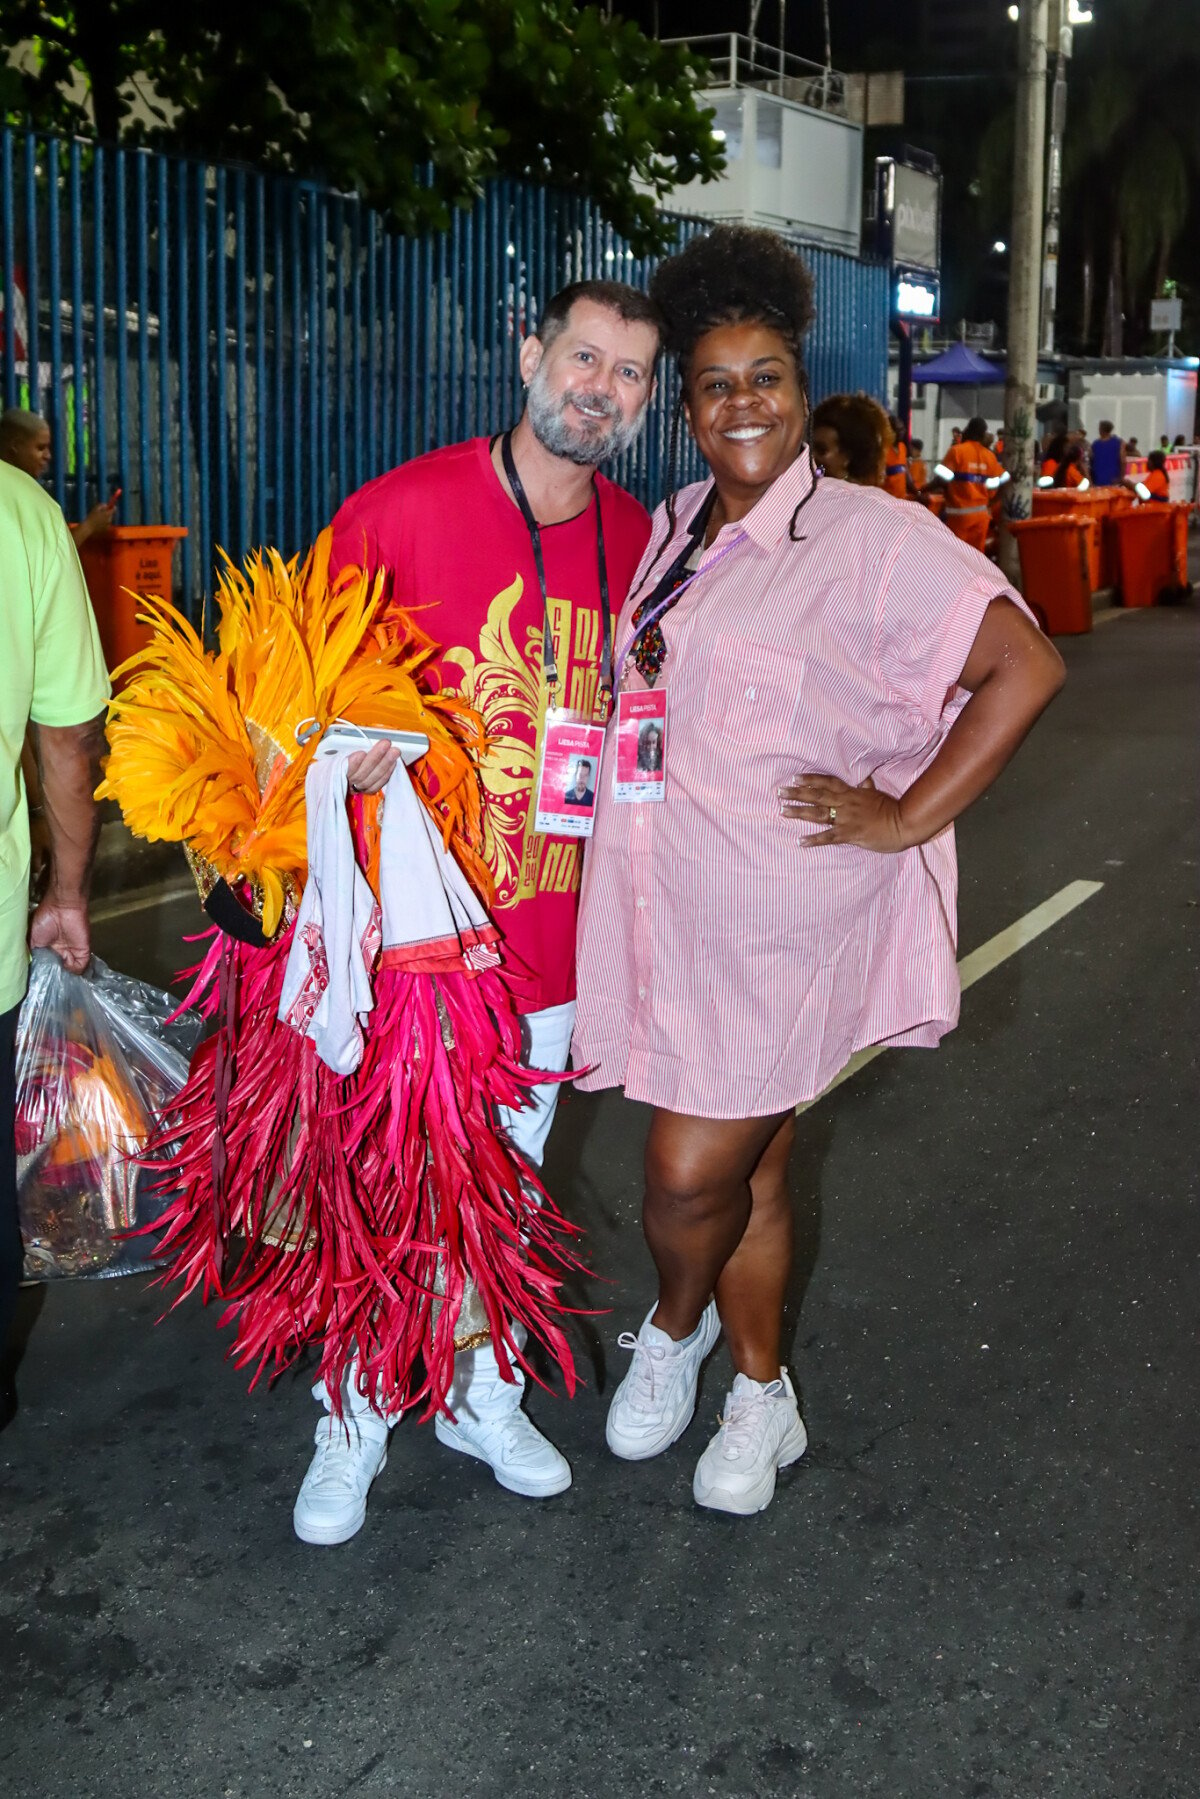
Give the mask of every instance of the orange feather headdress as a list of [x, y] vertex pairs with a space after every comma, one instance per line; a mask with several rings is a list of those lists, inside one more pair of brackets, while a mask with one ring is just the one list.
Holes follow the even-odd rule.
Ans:
[[267, 939], [273, 936], [307, 879], [304, 780], [321, 731], [336, 720], [425, 733], [430, 748], [413, 770], [418, 790], [486, 906], [492, 898], [492, 879], [483, 858], [482, 800], [475, 763], [487, 746], [480, 715], [456, 696], [424, 692], [417, 681], [438, 647], [385, 599], [384, 578], [350, 566], [329, 579], [331, 533], [326, 530], [301, 564], [268, 549], [249, 557], [244, 573], [227, 560], [217, 588], [217, 649], [210, 653], [186, 618], [162, 598], [140, 596], [139, 615], [151, 628], [151, 641], [115, 671], [124, 684], [109, 705], [106, 775], [96, 797], [116, 799], [131, 831], [144, 838], [184, 843], [199, 882], [221, 880], [251, 893]]

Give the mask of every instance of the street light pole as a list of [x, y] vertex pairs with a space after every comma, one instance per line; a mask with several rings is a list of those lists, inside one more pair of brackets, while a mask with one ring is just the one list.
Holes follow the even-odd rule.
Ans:
[[[1012, 478], [1005, 488], [1005, 516], [1016, 519], [1030, 517], [1034, 476], [1033, 456], [1036, 427], [1036, 392], [1043, 209], [1048, 0], [1023, 0], [1018, 19], [1018, 70], [1014, 161], [1005, 407], [1005, 459]], [[1011, 533], [1001, 532], [1000, 554], [1010, 580], [1015, 577], [1016, 547]]]
[[1055, 320], [1060, 234], [1062, 151], [1067, 95], [1067, 63], [1072, 51], [1073, 30], [1068, 22], [1066, 0], [1051, 0], [1049, 41], [1056, 46], [1054, 77], [1051, 96], [1047, 179], [1045, 236], [1043, 257], [1040, 347], [1043, 355], [1053, 354], [1055, 345]]

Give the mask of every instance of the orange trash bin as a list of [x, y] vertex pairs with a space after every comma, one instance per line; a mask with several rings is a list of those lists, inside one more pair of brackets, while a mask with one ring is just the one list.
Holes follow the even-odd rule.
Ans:
[[1189, 591], [1187, 571], [1187, 505], [1151, 502], [1120, 513], [1115, 519], [1122, 603], [1128, 607], [1151, 607], [1162, 597], [1179, 595]]
[[1102, 522], [1102, 562], [1107, 574], [1105, 585], [1120, 588], [1120, 569], [1117, 530], [1117, 520], [1124, 514], [1134, 509], [1137, 503], [1131, 490], [1123, 486], [1115, 486], [1106, 490], [1109, 496], [1108, 512]]
[[1008, 527], [1016, 537], [1020, 559], [1024, 598], [1048, 635], [1082, 634], [1092, 630], [1092, 576], [1098, 527], [1096, 521], [1070, 511], [1051, 516], [1009, 522]]
[[1104, 521], [1110, 513], [1112, 489], [1091, 486], [1084, 488], [1034, 489], [1031, 516], [1038, 518], [1068, 514], [1093, 519], [1097, 524], [1090, 550], [1092, 561], [1091, 578], [1093, 591], [1116, 583], [1115, 546], [1106, 556], [1104, 529]]
[[110, 672], [149, 641], [150, 629], [137, 621], [135, 595], [144, 593], [172, 599], [172, 559], [177, 542], [187, 535], [187, 528], [167, 525], [113, 526], [85, 542], [79, 553], [97, 622], [106, 664]]

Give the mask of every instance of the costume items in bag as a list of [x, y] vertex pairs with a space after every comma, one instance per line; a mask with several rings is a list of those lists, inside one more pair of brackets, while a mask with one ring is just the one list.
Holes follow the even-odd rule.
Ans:
[[[167, 1279], [225, 1300], [238, 1364], [280, 1370], [307, 1344], [321, 1347], [319, 1376], [336, 1396], [353, 1361], [364, 1393], [385, 1395], [389, 1412], [423, 1401], [435, 1412], [452, 1384], [454, 1350], [491, 1339], [502, 1374], [525, 1362], [520, 1325], [551, 1352], [572, 1391], [575, 1377], [558, 1295], [571, 1229], [496, 1128], [497, 1107], [521, 1105], [540, 1075], [520, 1066], [520, 1023], [497, 967], [476, 760], [486, 745], [480, 717], [459, 698], [422, 692], [418, 682], [437, 647], [383, 600], [383, 581], [346, 567], [330, 582], [328, 532], [301, 567], [268, 551], [221, 579], [217, 652], [208, 653], [185, 619], [160, 599], [141, 601], [153, 640], [120, 671], [127, 679], [111, 709], [105, 786], [139, 836], [183, 841], [208, 909], [231, 929], [215, 933], [189, 996], [219, 1027], [197, 1052], [179, 1103], [178, 1149], [161, 1176], [180, 1193], [166, 1214]], [[321, 740], [335, 720], [424, 735], [429, 746], [409, 770], [399, 766], [384, 797], [346, 801], [346, 753]]]
[[16, 1037], [16, 1140], [19, 1220], [25, 1247], [24, 1274], [30, 1280], [136, 1272], [152, 1261], [153, 1239], [144, 1232], [157, 1221], [168, 1201], [151, 1191], [152, 1179], [136, 1158], [169, 1119], [171, 1105], [188, 1078], [188, 1060], [202, 1028], [197, 1016], [174, 1017], [174, 1000], [153, 987], [119, 974], [94, 957], [85, 975], [70, 972], [51, 950], [35, 949]]

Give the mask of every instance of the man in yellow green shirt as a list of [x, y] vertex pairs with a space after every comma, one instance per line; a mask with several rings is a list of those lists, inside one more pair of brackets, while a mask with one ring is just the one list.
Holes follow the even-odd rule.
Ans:
[[[28, 946], [52, 948], [69, 968], [82, 972], [91, 957], [87, 894], [100, 821], [94, 795], [104, 743], [104, 709], [111, 690], [78, 557], [59, 507], [27, 473], [0, 461], [0, 1359], [4, 1353], [24, 1260], [17, 1216], [14, 1129], [15, 1089], [14, 1050], [17, 1019], [27, 980]], [[22, 744], [32, 724], [50, 846], [49, 878], [45, 896], [29, 921], [29, 822], [21, 764]]]

